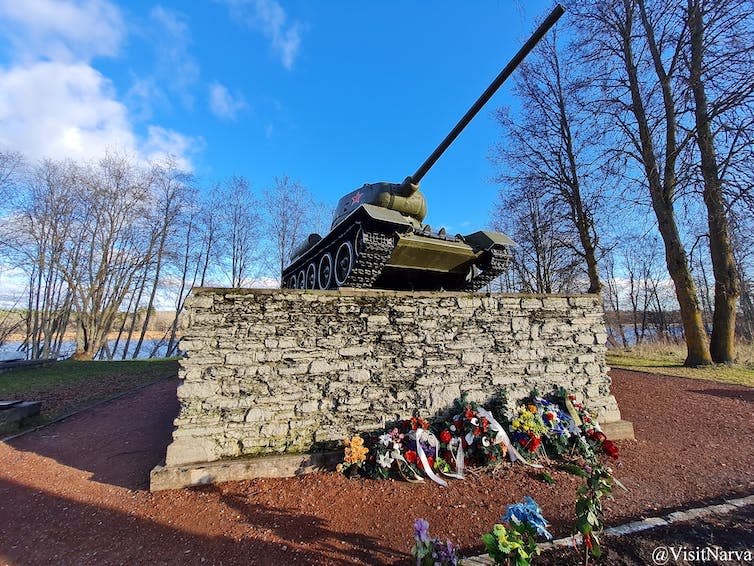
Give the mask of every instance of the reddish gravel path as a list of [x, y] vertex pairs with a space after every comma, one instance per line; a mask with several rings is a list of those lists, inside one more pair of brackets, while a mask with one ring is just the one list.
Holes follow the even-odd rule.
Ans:
[[[163, 458], [177, 409], [174, 381], [161, 383], [0, 446], [0, 563], [20, 565], [43, 564], [321, 564], [356, 563], [379, 564], [407, 562], [413, 520], [420, 516], [429, 519], [432, 534], [461, 542], [467, 555], [480, 552], [479, 536], [498, 519], [506, 505], [529, 493], [539, 502], [558, 535], [568, 533], [578, 479], [559, 471], [552, 474], [558, 482], [551, 486], [537, 481], [529, 470], [519, 466], [503, 469], [497, 478], [483, 474], [443, 489], [431, 484], [348, 480], [332, 472], [297, 478], [249, 481], [153, 494], [146, 491], [148, 471]], [[613, 370], [614, 390], [624, 418], [634, 421], [638, 442], [619, 442], [623, 457], [615, 473], [632, 491], [618, 494], [608, 513], [612, 523], [728, 496], [754, 493], [754, 418], [754, 390], [737, 386]]]

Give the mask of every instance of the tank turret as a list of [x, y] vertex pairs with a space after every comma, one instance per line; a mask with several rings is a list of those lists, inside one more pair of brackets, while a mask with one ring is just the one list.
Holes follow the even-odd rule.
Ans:
[[437, 232], [423, 223], [427, 210], [425, 199], [419, 188], [420, 181], [468, 124], [566, 10], [558, 4], [545, 20], [444, 139], [418, 169], [401, 183], [382, 182], [364, 185], [343, 196], [336, 205], [330, 232], [323, 237], [313, 233], [295, 249], [290, 264], [282, 270], [281, 283], [283, 287], [306, 289], [333, 289], [343, 287], [430, 290], [478, 290], [503, 273], [507, 265], [514, 242], [503, 233], [480, 231], [471, 234], [448, 236], [443, 228]]

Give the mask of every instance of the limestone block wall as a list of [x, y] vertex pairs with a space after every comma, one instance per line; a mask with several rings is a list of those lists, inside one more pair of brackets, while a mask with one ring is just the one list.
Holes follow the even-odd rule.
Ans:
[[595, 295], [570, 296], [400, 292], [368, 290], [321, 291], [196, 288], [187, 303], [187, 320], [181, 347], [188, 354], [181, 362], [179, 396], [181, 407], [172, 444], [168, 447], [166, 465], [172, 466], [252, 455], [305, 452], [319, 449], [350, 434], [380, 428], [387, 422], [417, 413], [429, 417], [450, 409], [454, 400], [465, 392], [471, 400], [485, 402], [505, 387], [511, 403], [527, 395], [533, 386], [546, 393], [558, 384], [567, 387], [599, 411], [603, 423], [621, 419], [611, 388], [604, 357], [606, 336], [600, 299]]

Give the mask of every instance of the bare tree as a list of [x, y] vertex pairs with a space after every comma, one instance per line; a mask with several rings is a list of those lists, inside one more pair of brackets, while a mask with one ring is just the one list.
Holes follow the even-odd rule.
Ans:
[[46, 160], [30, 171], [23, 190], [2, 226], [0, 239], [7, 245], [7, 257], [13, 265], [25, 272], [28, 280], [28, 290], [26, 316], [26, 336], [22, 347], [32, 359], [55, 357], [59, 354], [63, 336], [71, 314], [72, 299], [71, 288], [60, 270], [71, 266], [71, 258], [66, 254], [68, 243], [78, 235], [76, 223], [75, 168], [72, 163], [60, 163]]
[[605, 129], [599, 125], [596, 114], [585, 104], [592, 87], [590, 81], [581, 76], [574, 58], [562, 58], [558, 50], [555, 32], [539, 43], [533, 59], [522, 64], [516, 75], [515, 91], [521, 104], [521, 110], [515, 117], [506, 111], [498, 111], [495, 116], [504, 130], [503, 139], [496, 147], [495, 159], [505, 171], [497, 179], [510, 186], [520, 194], [532, 186], [538, 186], [548, 197], [548, 203], [565, 221], [563, 227], [570, 226], [574, 233], [573, 253], [581, 257], [588, 277], [590, 293], [598, 293], [601, 288], [597, 260], [599, 241], [594, 220], [603, 199], [602, 193], [609, 177], [604, 173], [610, 163], [603, 158], [602, 144]]
[[664, 244], [667, 269], [674, 282], [686, 339], [687, 351], [686, 366], [696, 366], [712, 363], [694, 282], [690, 272], [686, 252], [676, 219], [674, 204], [679, 188], [678, 176], [679, 158], [691, 139], [688, 135], [679, 140], [679, 105], [674, 88], [674, 81], [681, 60], [683, 41], [682, 26], [670, 3], [656, 3], [656, 10], [648, 11], [644, 0], [589, 0], [580, 4], [577, 11], [584, 47], [590, 60], [597, 70], [600, 82], [605, 94], [605, 108], [621, 128], [629, 146], [623, 154], [635, 160], [645, 173], [642, 180], [646, 185]]
[[[687, 0], [686, 13], [689, 36], [688, 74], [694, 109], [695, 136], [699, 152], [704, 201], [707, 209], [710, 254], [715, 283], [713, 324], [710, 345], [712, 360], [719, 363], [733, 363], [735, 356], [735, 332], [736, 304], [740, 292], [738, 272], [732, 248], [728, 218], [728, 208], [723, 189], [724, 154], [720, 160], [716, 146], [713, 121], [729, 126], [725, 119], [730, 112], [744, 105], [751, 105], [754, 92], [754, 48], [750, 42], [741, 42], [740, 38], [754, 33], [754, 7], [750, 1]], [[713, 92], [713, 100], [709, 96], [709, 91]]]
[[221, 190], [222, 236], [225, 252], [226, 268], [230, 277], [231, 287], [241, 287], [252, 283], [252, 267], [260, 248], [259, 242], [261, 217], [258, 213], [259, 206], [246, 179], [242, 177], [234, 176], [227, 181]]
[[138, 357], [148, 329], [150, 324], [151, 315], [154, 310], [156, 293], [160, 284], [166, 255], [170, 253], [168, 246], [169, 241], [177, 229], [177, 220], [182, 210], [187, 207], [188, 203], [187, 199], [190, 187], [193, 180], [190, 174], [177, 168], [175, 162], [171, 159], [162, 164], [158, 163], [152, 165], [150, 177], [151, 184], [150, 197], [150, 210], [149, 221], [152, 227], [152, 234], [157, 234], [151, 289], [139, 338], [133, 352], [134, 360]]
[[309, 193], [301, 183], [291, 180], [287, 175], [273, 179], [273, 186], [264, 191], [262, 203], [265, 214], [267, 233], [272, 245], [272, 261], [275, 271], [281, 273], [288, 262], [295, 245], [302, 240], [306, 232], [312, 229], [317, 220], [313, 212], [315, 207], [314, 201]]
[[73, 293], [77, 316], [77, 339], [75, 359], [92, 360], [102, 348], [124, 300], [131, 290], [134, 279], [145, 266], [146, 260], [142, 247], [148, 229], [144, 222], [149, 192], [148, 179], [124, 156], [108, 155], [95, 165], [81, 170], [77, 185], [77, 240], [69, 244], [68, 254], [71, 259], [70, 264], [61, 270]]
[[551, 205], [544, 194], [530, 186], [526, 192], [510, 195], [501, 190], [498, 203], [493, 211], [492, 228], [509, 233], [517, 244], [513, 257], [510, 270], [514, 272], [519, 291], [541, 293], [565, 292], [574, 290], [579, 282], [579, 275], [584, 273], [578, 269], [582, 264], [579, 257], [573, 254], [572, 232], [562, 227], [562, 220], [555, 212], [555, 207]]

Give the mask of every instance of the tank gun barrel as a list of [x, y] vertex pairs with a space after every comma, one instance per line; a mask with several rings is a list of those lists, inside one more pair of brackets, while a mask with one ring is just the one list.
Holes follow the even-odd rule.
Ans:
[[408, 189], [410, 185], [417, 186], [423, 177], [493, 95], [561, 16], [566, 11], [562, 4], [558, 4], [529, 39], [504, 68], [445, 138], [419, 168], [409, 177], [403, 183]]

